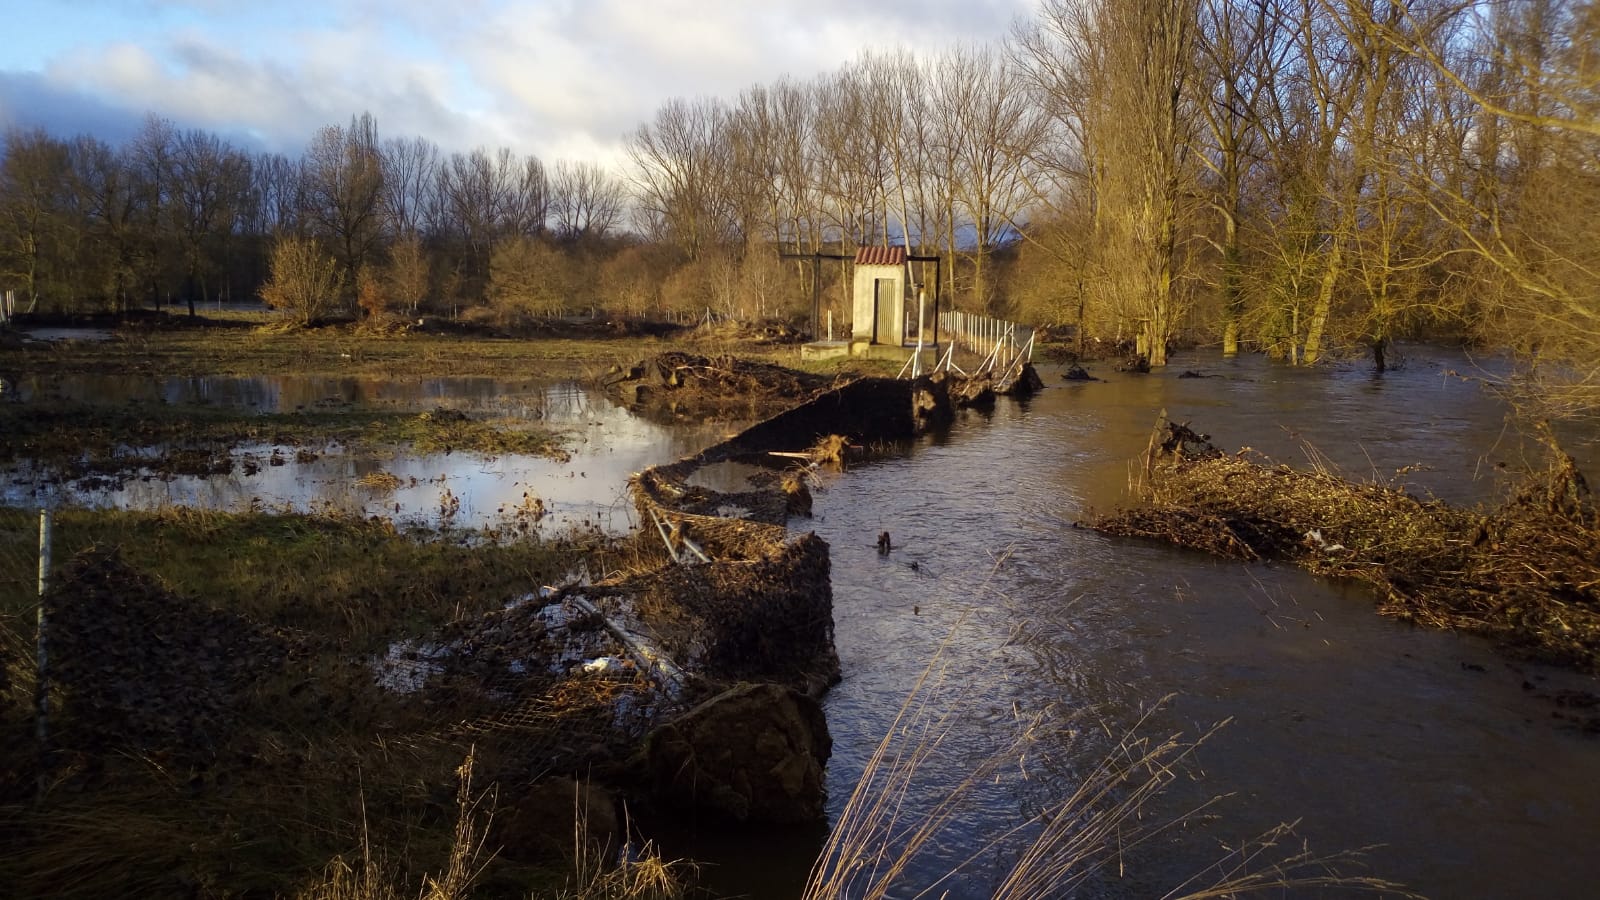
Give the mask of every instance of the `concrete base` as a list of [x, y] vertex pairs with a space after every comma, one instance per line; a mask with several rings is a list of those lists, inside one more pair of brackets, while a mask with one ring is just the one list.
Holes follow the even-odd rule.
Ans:
[[846, 341], [830, 341], [820, 340], [804, 344], [801, 348], [801, 360], [824, 360], [834, 358], [842, 358], [850, 355], [850, 344]]
[[[862, 358], [904, 362], [910, 359], [916, 352], [916, 345], [902, 346], [857, 340], [849, 344], [849, 355]], [[930, 345], [924, 345], [922, 352], [922, 363], [925, 369], [937, 362], [940, 356], [940, 348]]]

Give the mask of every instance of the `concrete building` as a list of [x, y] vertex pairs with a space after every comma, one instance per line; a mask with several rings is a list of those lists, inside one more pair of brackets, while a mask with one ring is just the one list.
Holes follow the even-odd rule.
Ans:
[[903, 247], [861, 247], [857, 253], [854, 265], [854, 298], [852, 322], [852, 344], [887, 345], [900, 348], [905, 343], [907, 319], [906, 310], [908, 298], [906, 252]]

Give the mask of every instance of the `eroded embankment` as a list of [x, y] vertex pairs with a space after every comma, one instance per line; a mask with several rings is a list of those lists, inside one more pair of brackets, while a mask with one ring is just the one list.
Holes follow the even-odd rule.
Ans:
[[1570, 457], [1556, 449], [1551, 467], [1530, 477], [1509, 500], [1493, 508], [1465, 509], [1418, 497], [1390, 485], [1354, 483], [1325, 470], [1304, 471], [1224, 454], [1187, 427], [1166, 422], [1152, 441], [1145, 471], [1149, 505], [1096, 518], [1086, 525], [1111, 534], [1153, 538], [1235, 559], [1292, 561], [1320, 575], [1360, 579], [1378, 590], [1381, 612], [1431, 626], [1476, 631], [1524, 652], [1600, 673], [1600, 514], [1586, 482]]

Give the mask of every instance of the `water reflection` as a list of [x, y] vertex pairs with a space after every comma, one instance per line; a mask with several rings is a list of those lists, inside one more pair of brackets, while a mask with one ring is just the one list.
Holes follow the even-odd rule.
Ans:
[[[579, 386], [497, 381], [490, 379], [441, 379], [387, 384], [365, 379], [173, 379], [144, 383], [122, 378], [115, 393], [95, 378], [66, 381], [62, 394], [108, 390], [104, 399], [148, 399], [151, 393], [186, 404], [201, 398], [243, 406], [281, 407], [317, 398], [425, 409], [442, 405], [537, 419], [567, 435], [572, 458], [566, 462], [524, 455], [369, 453], [335, 447], [296, 459], [295, 450], [262, 445], [237, 448], [235, 473], [227, 476], [165, 476], [143, 473], [107, 485], [103, 479], [58, 486], [50, 473], [25, 465], [5, 473], [0, 502], [27, 506], [52, 498], [98, 507], [140, 509], [186, 506], [223, 510], [259, 508], [323, 509], [433, 526], [444, 524], [475, 527], [535, 524], [521, 511], [536, 498], [546, 513], [535, 525], [546, 534], [581, 525], [618, 533], [632, 529], [634, 512], [626, 493], [627, 477], [643, 468], [687, 455], [724, 438], [736, 425], [693, 422], [665, 425], [646, 421]], [[394, 476], [387, 486], [366, 478], [379, 472]]]
[[545, 381], [475, 377], [441, 377], [421, 379], [397, 379], [383, 376], [351, 377], [286, 375], [245, 376], [175, 376], [160, 378], [128, 378], [123, 376], [80, 374], [76, 375], [23, 377], [18, 385], [22, 399], [34, 401], [59, 400], [100, 403], [149, 402], [183, 405], [212, 405], [271, 414], [355, 406], [416, 412], [443, 407], [500, 415], [565, 422], [581, 420], [593, 401], [572, 383], [553, 387]]
[[[1305, 373], [1252, 360], [1186, 359], [1179, 364], [1227, 378], [1104, 375], [1106, 383], [1068, 384], [1051, 371], [1052, 388], [1027, 405], [1001, 403], [987, 420], [968, 414], [942, 440], [925, 442], [909, 455], [846, 473], [815, 494], [815, 529], [831, 542], [838, 642], [845, 679], [825, 701], [836, 748], [829, 772], [830, 806], [836, 816], [903, 699], [957, 623], [947, 678], [955, 722], [911, 807], [925, 811], [984, 758], [1007, 745], [1018, 715], [1056, 707], [1084, 725], [1045, 760], [1032, 759], [975, 801], [908, 875], [908, 896], [980, 850], [981, 865], [948, 887], [952, 897], [988, 897], [1008, 858], [985, 843], [1073, 785], [1105, 748], [1089, 723], [1116, 735], [1169, 693], [1177, 696], [1152, 722], [1151, 737], [1197, 733], [1233, 719], [1196, 757], [1204, 777], [1178, 781], [1150, 815], [1170, 817], [1221, 794], [1218, 819], [1182, 829], [1126, 857], [1127, 866], [1084, 888], [1084, 896], [1157, 896], [1220, 857], [1220, 847], [1291, 820], [1318, 851], [1381, 845], [1367, 859], [1374, 871], [1434, 896], [1590, 896], [1600, 863], [1587, 849], [1600, 834], [1600, 742], [1564, 728], [1547, 696], [1562, 687], [1600, 690], [1594, 678], [1513, 662], [1476, 639], [1411, 627], [1376, 615], [1369, 592], [1315, 579], [1292, 567], [1238, 564], [1071, 528], [1071, 521], [1123, 500], [1130, 459], [1142, 450], [1158, 409], [1210, 433], [1227, 449], [1244, 445], [1299, 465], [1315, 459], [1359, 477], [1426, 463], [1401, 477], [1411, 488], [1458, 502], [1492, 500], [1532, 450], [1505, 431], [1506, 409], [1471, 383], [1441, 373], [1469, 365], [1458, 355], [1420, 352], [1377, 384], [1363, 367]], [[1569, 450], [1592, 465], [1597, 447], [1594, 434], [1571, 435]], [[895, 553], [881, 558], [872, 544], [882, 529], [895, 535]], [[763, 885], [758, 896], [794, 896], [794, 889]]]

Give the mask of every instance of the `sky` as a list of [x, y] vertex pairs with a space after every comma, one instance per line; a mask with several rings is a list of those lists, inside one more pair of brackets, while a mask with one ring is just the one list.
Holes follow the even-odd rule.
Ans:
[[0, 126], [40, 127], [62, 136], [88, 132], [117, 144], [132, 134], [148, 113], [215, 132], [246, 148], [299, 155], [317, 128], [371, 111], [383, 137], [423, 135], [449, 151], [504, 146], [545, 159], [620, 160], [622, 141], [671, 97], [734, 97], [742, 88], [788, 76], [801, 80], [836, 68], [867, 50], [904, 46], [937, 50], [957, 43], [995, 41], [1033, 7], [1029, 0], [530, 0], [9, 0], [0, 48]]

